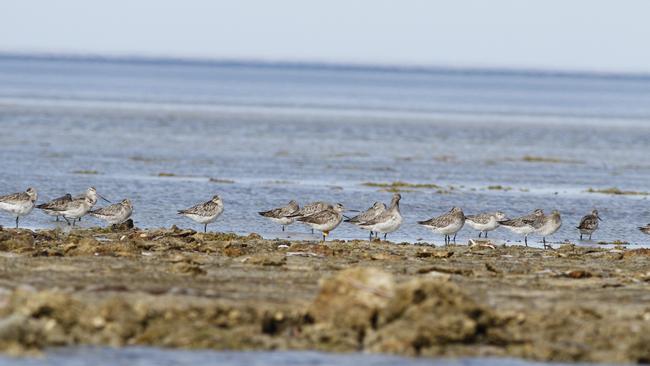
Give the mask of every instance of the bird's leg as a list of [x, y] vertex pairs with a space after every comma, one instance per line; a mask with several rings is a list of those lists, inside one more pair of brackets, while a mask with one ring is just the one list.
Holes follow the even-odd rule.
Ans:
[[385, 233], [384, 236], [384, 241], [386, 241], [387, 237], [387, 233]]
[[527, 248], [527, 235], [525, 235], [525, 245]]
[[19, 222], [19, 216], [17, 216], [16, 219], [16, 230], [18, 228]]
[[77, 220], [76, 217], [74, 220], [73, 218], [72, 225], [74, 228], [75, 226], [75, 224]]
[[583, 240], [583, 235], [581, 232], [580, 236], [580, 240]]
[[65, 221], [66, 221], [69, 226], [71, 225], [70, 221], [64, 216], [63, 217]]
[[592, 239], [591, 238], [592, 234], [589, 235], [589, 239], [591, 242]]
[[481, 238], [482, 234], [482, 231], [479, 231], [479, 236], [477, 237]]
[[453, 242], [456, 243], [456, 233], [455, 233], [453, 238]]
[[314, 230], [313, 227], [311, 230], [311, 234], [314, 234]]
[[487, 238], [488, 236], [488, 231], [485, 231], [485, 233], [484, 237]]
[[207, 224], [208, 223], [204, 224], [204, 233], [207, 233]]
[[284, 233], [285, 229], [285, 227], [283, 224], [282, 226], [282, 230]]
[[59, 216], [56, 216], [56, 220], [58, 223], [59, 219]]
[[369, 236], [369, 241], [372, 241], [373, 233], [371, 230]]

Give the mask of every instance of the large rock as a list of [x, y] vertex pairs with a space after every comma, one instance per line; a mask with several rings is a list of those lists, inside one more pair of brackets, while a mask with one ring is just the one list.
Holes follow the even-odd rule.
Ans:
[[[393, 276], [378, 269], [368, 268], [353, 268], [344, 270], [322, 282], [320, 292], [309, 309], [309, 313], [319, 327], [321, 335], [335, 340], [335, 336], [327, 337], [328, 333], [334, 333], [339, 339], [350, 338], [359, 342], [356, 348], [374, 352], [417, 355], [424, 354], [444, 354], [444, 349], [463, 344], [485, 344], [490, 343], [486, 332], [492, 327], [499, 327], [497, 318], [491, 310], [478, 304], [455, 285], [444, 278], [417, 278], [396, 286]], [[331, 342], [334, 349], [343, 348]]]
[[134, 223], [132, 219], [129, 219], [124, 222], [119, 224], [114, 224], [110, 227], [112, 231], [122, 231], [129, 230], [134, 228]]
[[34, 237], [33, 232], [21, 229], [15, 230], [4, 230], [0, 232], [0, 251], [12, 251], [20, 253], [33, 250], [34, 246]]
[[395, 288], [395, 282], [392, 275], [375, 268], [363, 268], [359, 267], [343, 270], [321, 282], [320, 292], [308, 310], [309, 315], [318, 323], [329, 323], [337, 327], [360, 330], [370, 327], [376, 322], [379, 311], [384, 308], [394, 296]]
[[[461, 291], [458, 286], [443, 279], [427, 278], [417, 278], [398, 286], [393, 297], [379, 312], [375, 331], [369, 333], [364, 342], [364, 348], [371, 351], [395, 353], [405, 353], [415, 355], [429, 352], [437, 348], [452, 344], [482, 343], [486, 331], [494, 322], [495, 318], [490, 310], [478, 304]], [[440, 354], [437, 349], [433, 354]]]

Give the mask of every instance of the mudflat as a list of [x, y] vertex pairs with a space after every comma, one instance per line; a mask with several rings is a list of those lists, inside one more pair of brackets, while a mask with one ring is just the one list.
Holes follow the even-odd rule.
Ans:
[[333, 241], [325, 243], [262, 239], [257, 233], [246, 236], [218, 233], [199, 233], [174, 227], [154, 230], [80, 229], [67, 233], [57, 230], [1, 229], [0, 234], [0, 350], [14, 354], [37, 352], [46, 347], [84, 345], [143, 345], [164, 347], [242, 350], [310, 349], [338, 352], [365, 351], [417, 356], [511, 356], [543, 361], [650, 362], [650, 249], [595, 248], [564, 245], [553, 250], [496, 245], [487, 241], [476, 241], [469, 245], [438, 246], [361, 241]]

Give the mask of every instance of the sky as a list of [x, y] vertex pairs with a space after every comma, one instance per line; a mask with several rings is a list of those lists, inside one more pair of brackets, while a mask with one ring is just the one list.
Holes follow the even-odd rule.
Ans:
[[448, 1], [424, 0], [233, 0], [229, 1], [205, 0], [114, 0], [108, 1], [86, 0], [3, 0], [0, 15], [0, 52], [21, 53], [61, 53], [68, 54], [285, 61], [307, 61], [362, 64], [541, 69], [582, 71], [650, 73], [650, 1], [640, 0], [603, 1], [599, 0], [452, 0]]

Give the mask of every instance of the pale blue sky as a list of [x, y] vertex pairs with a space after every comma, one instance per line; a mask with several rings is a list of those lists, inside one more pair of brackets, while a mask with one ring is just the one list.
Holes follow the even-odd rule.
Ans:
[[102, 1], [80, 0], [3, 0], [0, 12], [0, 52], [35, 52], [188, 57], [210, 58], [340, 62], [448, 66], [544, 68], [549, 69], [650, 72], [650, 1], [638, 0], [611, 1], [593, 0], [470, 0], [436, 1], [414, 0], [334, 0], [320, 1], [298, 0], [243, 0], [221, 1], [197, 0], [170, 1], [160, 0], [118, 0]]

